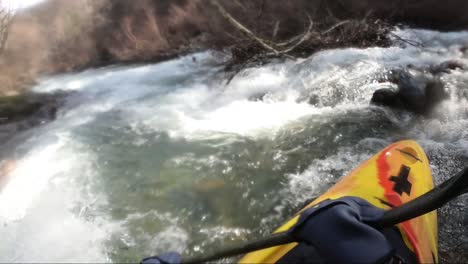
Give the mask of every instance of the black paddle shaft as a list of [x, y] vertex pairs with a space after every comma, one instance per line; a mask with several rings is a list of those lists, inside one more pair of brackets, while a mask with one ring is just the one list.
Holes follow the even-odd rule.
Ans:
[[235, 256], [259, 250], [276, 246], [291, 243], [296, 241], [287, 231], [282, 233], [276, 233], [266, 238], [260, 239], [243, 245], [239, 245], [219, 251], [213, 254], [209, 255], [186, 259], [181, 262], [184, 264], [190, 264], [203, 263], [221, 259]]

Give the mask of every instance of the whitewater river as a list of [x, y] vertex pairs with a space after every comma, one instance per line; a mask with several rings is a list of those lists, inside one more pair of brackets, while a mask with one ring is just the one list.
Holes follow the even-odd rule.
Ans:
[[[258, 237], [269, 233], [296, 210], [306, 199], [321, 193], [352, 169], [388, 144], [401, 139], [415, 139], [425, 148], [430, 160], [435, 180], [439, 183], [468, 164], [468, 71], [456, 70], [442, 76], [452, 97], [440, 105], [430, 118], [419, 118], [412, 115], [368, 105], [374, 90], [390, 85], [378, 82], [389, 69], [410, 64], [425, 66], [451, 59], [461, 60], [468, 65], [468, 54], [461, 53], [460, 46], [468, 44], [468, 32], [448, 33], [407, 30], [396, 33], [424, 44], [424, 49], [396, 44], [390, 48], [350, 49], [324, 51], [304, 60], [271, 63], [261, 67], [244, 70], [229, 83], [222, 69], [223, 57], [209, 52], [197, 54], [158, 64], [127, 67], [110, 67], [43, 79], [33, 90], [43, 92], [62, 90], [74, 91], [54, 122], [18, 135], [8, 142], [1, 143], [0, 157], [3, 161], [16, 164], [8, 183], [0, 194], [0, 262], [137, 262], [143, 257], [171, 250], [192, 254], [209, 251], [239, 240]], [[445, 262], [468, 261], [468, 199], [464, 196], [440, 211], [440, 257]]]

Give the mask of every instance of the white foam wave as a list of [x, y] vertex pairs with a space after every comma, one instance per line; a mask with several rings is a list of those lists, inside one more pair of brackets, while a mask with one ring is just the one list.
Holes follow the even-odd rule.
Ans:
[[73, 142], [67, 133], [59, 133], [55, 141], [39, 145], [22, 159], [16, 162], [16, 168], [9, 176], [10, 180], [0, 194], [0, 235], [3, 241], [0, 247], [0, 262], [99, 262], [108, 261], [106, 254], [102, 249], [102, 243], [108, 237], [107, 228], [95, 219], [87, 218], [83, 215], [86, 208], [95, 206], [96, 200], [92, 201], [83, 197], [82, 186], [75, 186], [79, 181], [91, 176], [92, 170], [86, 162], [90, 160], [87, 153], [78, 153], [74, 147]]
[[357, 153], [351, 148], [342, 148], [334, 155], [332, 155], [324, 159], [319, 159], [312, 161], [311, 165], [304, 171], [300, 173], [288, 174], [287, 188], [290, 197], [289, 202], [293, 204], [309, 199], [312, 197], [320, 195], [323, 191], [330, 187], [333, 183], [337, 182], [340, 177], [351, 171], [354, 167], [369, 158], [370, 154], [364, 153]]
[[9, 221], [22, 219], [26, 213], [27, 210], [38, 196], [42, 193], [49, 183], [50, 179], [62, 171], [70, 165], [72, 161], [68, 159], [56, 159], [56, 153], [64, 146], [64, 142], [60, 140], [56, 143], [32, 152], [26, 157], [16, 164], [16, 168], [9, 175], [9, 180], [4, 189], [0, 194], [0, 218]]

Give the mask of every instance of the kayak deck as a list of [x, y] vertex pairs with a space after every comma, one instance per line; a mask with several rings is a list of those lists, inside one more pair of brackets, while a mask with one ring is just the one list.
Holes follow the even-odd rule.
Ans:
[[[354, 196], [362, 198], [377, 207], [387, 210], [401, 205], [433, 189], [433, 181], [428, 159], [423, 150], [416, 142], [407, 140], [395, 143], [387, 147], [363, 163], [322, 195], [306, 206], [303, 210], [315, 205], [326, 199], [335, 199], [345, 196]], [[406, 244], [416, 255], [420, 263], [433, 263], [438, 261], [437, 240], [437, 214], [435, 211], [397, 225]], [[239, 263], [276, 263], [299, 244], [292, 243], [253, 252], [244, 256]], [[298, 214], [275, 231], [279, 232], [288, 231], [298, 220], [300, 212]]]

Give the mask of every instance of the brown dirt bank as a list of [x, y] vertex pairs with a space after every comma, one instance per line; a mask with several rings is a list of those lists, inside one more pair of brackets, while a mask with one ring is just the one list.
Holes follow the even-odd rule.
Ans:
[[[226, 20], [208, 0], [73, 0], [50, 0], [31, 9], [18, 13], [13, 24], [5, 53], [0, 56], [0, 94], [13, 94], [32, 85], [37, 75], [65, 72], [117, 63], [127, 63], [156, 61], [172, 57], [182, 53], [206, 48], [219, 49], [241, 47], [238, 56], [249, 57], [259, 52], [261, 48], [253, 44]], [[340, 22], [349, 19], [360, 21], [365, 17], [369, 18], [366, 23], [357, 26], [362, 34], [358, 38], [353, 40], [355, 30], [341, 30], [329, 36], [327, 40], [318, 44], [311, 42], [303, 44], [297, 52], [304, 56], [309, 55], [319, 49], [347, 46], [369, 46], [386, 44], [376, 32], [380, 27], [365, 27], [378, 19], [382, 19], [391, 23], [405, 23], [420, 27], [443, 30], [455, 30], [468, 28], [468, 17], [464, 14], [468, 7], [468, 0], [449, 0], [445, 1], [431, 0], [326, 0], [255, 1], [241, 0], [219, 0], [221, 4], [238, 20], [260, 37], [277, 42], [287, 40], [305, 31], [307, 27], [309, 14], [317, 31], [323, 31]]]

